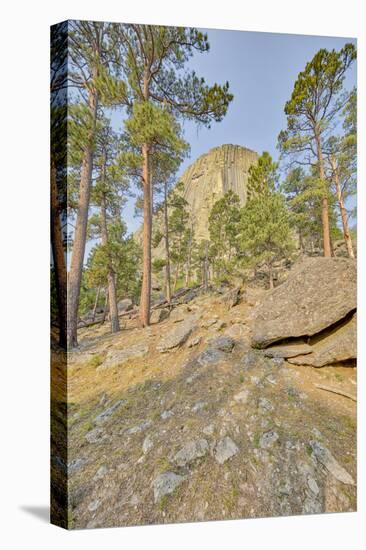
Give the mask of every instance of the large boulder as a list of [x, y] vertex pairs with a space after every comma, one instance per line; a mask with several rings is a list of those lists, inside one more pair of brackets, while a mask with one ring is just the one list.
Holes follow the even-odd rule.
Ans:
[[285, 283], [266, 294], [254, 314], [254, 320], [252, 340], [253, 347], [264, 348], [277, 341], [294, 337], [311, 336], [338, 322], [356, 309], [356, 262], [350, 259], [342, 258], [319, 258], [308, 258], [296, 267]]
[[312, 353], [305, 355], [300, 355], [288, 359], [289, 363], [300, 365], [309, 365], [315, 367], [320, 367], [357, 358], [357, 326], [356, 315], [354, 315], [351, 320], [347, 321], [339, 327], [333, 330], [327, 335], [312, 346]]

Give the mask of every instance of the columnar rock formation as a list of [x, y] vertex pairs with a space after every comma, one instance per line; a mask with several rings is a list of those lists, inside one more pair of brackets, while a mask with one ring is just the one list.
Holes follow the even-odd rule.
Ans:
[[247, 196], [248, 173], [251, 165], [257, 162], [258, 156], [256, 152], [238, 145], [228, 144], [213, 148], [199, 158], [187, 168], [180, 179], [184, 185], [184, 196], [188, 203], [195, 231], [195, 236], [197, 240], [207, 239], [209, 235], [208, 230], [208, 220], [212, 206], [218, 200], [223, 197], [226, 192], [231, 190], [239, 196], [242, 205], [246, 204]]

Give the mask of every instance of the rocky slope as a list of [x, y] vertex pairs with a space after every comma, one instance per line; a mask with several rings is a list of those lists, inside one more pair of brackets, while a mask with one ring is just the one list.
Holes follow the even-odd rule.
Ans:
[[[351, 396], [355, 396], [356, 376], [353, 361], [337, 363], [319, 369], [292, 364], [272, 349], [255, 349], [251, 346], [258, 312], [271, 295], [270, 291], [248, 288], [240, 295], [235, 291], [223, 296], [216, 293], [192, 296], [190, 301], [175, 308], [170, 316], [144, 329], [138, 328], [133, 318], [124, 321], [124, 330], [111, 337], [106, 326], [81, 329], [81, 351], [70, 354], [68, 371], [69, 411], [69, 447], [68, 466], [60, 460], [54, 461], [58, 468], [69, 469], [69, 526], [77, 528], [317, 513], [356, 510], [356, 404], [352, 399], [323, 390], [319, 386], [329, 386]], [[308, 343], [290, 343], [286, 347], [297, 346], [297, 357], [309, 357]]]

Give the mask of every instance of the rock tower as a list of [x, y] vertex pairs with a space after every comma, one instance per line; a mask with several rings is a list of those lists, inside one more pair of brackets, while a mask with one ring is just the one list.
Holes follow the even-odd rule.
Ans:
[[258, 153], [239, 145], [225, 144], [210, 150], [205, 154], [201, 156], [186, 169], [180, 179], [184, 185], [184, 196], [187, 201], [195, 230], [195, 236], [198, 241], [209, 237], [208, 226], [208, 220], [212, 206], [218, 200], [223, 197], [226, 192], [231, 190], [239, 196], [242, 205], [246, 204], [247, 196], [248, 173], [251, 165], [256, 163], [258, 159]]

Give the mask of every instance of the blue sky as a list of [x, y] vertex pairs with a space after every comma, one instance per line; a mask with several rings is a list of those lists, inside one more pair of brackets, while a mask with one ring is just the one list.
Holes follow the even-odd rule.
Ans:
[[[182, 164], [178, 175], [199, 156], [213, 147], [227, 143], [238, 144], [254, 150], [260, 153], [265, 150], [270, 152], [274, 159], [279, 158], [276, 147], [278, 132], [287, 125], [283, 110], [285, 103], [290, 97], [297, 75], [320, 48], [339, 50], [347, 41], [356, 43], [354, 39], [329, 37], [202, 29], [207, 32], [211, 50], [204, 54], [196, 54], [189, 63], [189, 68], [205, 78], [208, 84], [229, 82], [234, 98], [223, 121], [212, 125], [211, 129], [199, 128], [192, 122], [184, 124], [185, 138], [190, 144], [191, 150], [189, 158]], [[130, 199], [124, 210], [124, 218], [127, 223], [129, 231], [134, 231], [141, 223], [140, 219], [134, 218], [134, 200]], [[348, 89], [356, 84], [356, 65], [354, 64], [348, 72], [345, 85]], [[119, 126], [120, 119], [115, 112], [112, 117], [114, 125]]]

